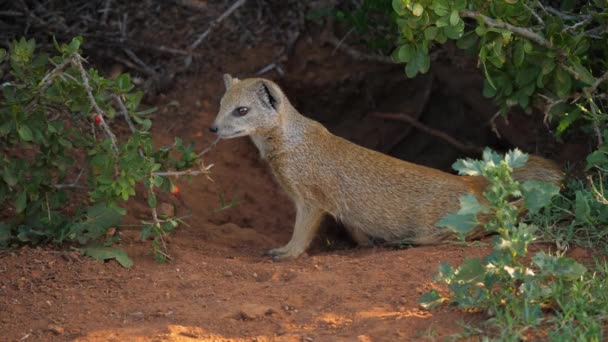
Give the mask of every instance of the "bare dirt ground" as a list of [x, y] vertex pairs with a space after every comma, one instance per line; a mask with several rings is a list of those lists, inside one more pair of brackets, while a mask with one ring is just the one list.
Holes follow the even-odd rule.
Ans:
[[[290, 237], [294, 214], [293, 205], [274, 182], [250, 140], [244, 138], [221, 142], [205, 159], [214, 164], [212, 182], [201, 178], [176, 181], [182, 192], [177, 196], [165, 196], [162, 201], [178, 205], [178, 215], [190, 215], [168, 240], [172, 261], [163, 265], [155, 263], [149, 241], [140, 241], [138, 228], [124, 226], [120, 244], [136, 262], [130, 270], [114, 262], [100, 263], [81, 256], [68, 248], [30, 247], [0, 253], [0, 341], [76, 340], [83, 341], [405, 341], [440, 339], [462, 331], [461, 323], [476, 323], [483, 315], [444, 308], [431, 312], [420, 309], [416, 302], [420, 294], [432, 288], [434, 275], [441, 261], [458, 264], [466, 257], [480, 257], [488, 253], [489, 247], [450, 244], [405, 249], [375, 248], [355, 248], [330, 222], [328, 231], [318, 237], [307, 255], [291, 262], [274, 263], [262, 255], [266, 250], [286, 243]], [[280, 79], [270, 73], [283, 86], [296, 106], [329, 126], [332, 130], [362, 144], [399, 155], [410, 160], [446, 169], [461, 153], [419, 132], [412, 132], [412, 138], [404, 142], [387, 140], [406, 127], [380, 121], [370, 126], [365, 107], [386, 110], [416, 111], [425, 79], [406, 81], [390, 67], [352, 61], [304, 34], [295, 45], [294, 57], [285, 63], [286, 76]], [[211, 61], [197, 61], [201, 66], [177, 76], [170, 89], [161, 93], [153, 101], [159, 110], [155, 117], [153, 133], [159, 144], [170, 143], [175, 135], [194, 142], [200, 150], [215, 138], [206, 131], [215, 116], [223, 89], [221, 74], [226, 71], [239, 76], [247, 76], [272, 61], [280, 47], [261, 43], [250, 47], [241, 47], [227, 55], [218, 50]], [[452, 92], [461, 86], [451, 84], [441, 79], [433, 85], [434, 96], [443, 96], [429, 102], [422, 121], [434, 120], [443, 129], [482, 146], [496, 142], [487, 125], [473, 126], [468, 104], [451, 100], [460, 95]], [[145, 199], [140, 197], [128, 203], [129, 215], [124, 224], [134, 224], [149, 216]], [[226, 201], [239, 200], [234, 208], [220, 210], [219, 193]], [[587, 251], [576, 250], [575, 254], [583, 259], [589, 256]], [[527, 146], [533, 153], [539, 138]], [[547, 147], [559, 159], [558, 148]], [[389, 85], [393, 95], [387, 95]]]

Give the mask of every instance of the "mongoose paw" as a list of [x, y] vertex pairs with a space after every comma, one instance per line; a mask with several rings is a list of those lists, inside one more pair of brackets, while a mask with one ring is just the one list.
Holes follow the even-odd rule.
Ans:
[[272, 257], [272, 260], [275, 262], [281, 262], [294, 260], [303, 254], [301, 253], [297, 254], [287, 253], [283, 253], [285, 254], [276, 255]]
[[276, 262], [283, 261], [293, 260], [305, 253], [292, 249], [294, 248], [287, 248], [287, 246], [283, 246], [283, 247], [272, 249], [266, 252], [265, 255], [273, 257], [272, 258], [272, 260]]
[[285, 247], [279, 247], [281, 248], [276, 248], [269, 250], [264, 253], [265, 256], [269, 256], [273, 257], [281, 255], [286, 253], [286, 251], [287, 251]]

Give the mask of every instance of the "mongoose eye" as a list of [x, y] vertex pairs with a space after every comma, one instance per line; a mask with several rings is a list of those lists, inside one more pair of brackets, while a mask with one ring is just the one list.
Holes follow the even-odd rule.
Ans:
[[243, 116], [247, 114], [249, 109], [250, 108], [244, 107], [239, 107], [235, 109], [234, 114], [237, 116]]

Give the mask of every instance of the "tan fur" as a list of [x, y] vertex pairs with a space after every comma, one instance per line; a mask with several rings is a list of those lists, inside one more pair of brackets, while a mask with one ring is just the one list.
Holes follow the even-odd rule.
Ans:
[[[445, 215], [459, 210], [459, 196], [469, 193], [476, 195], [480, 200], [487, 183], [483, 178], [458, 176], [397, 159], [375, 151], [364, 148], [332, 134], [319, 123], [303, 116], [296, 110], [276, 84], [264, 79], [237, 80], [225, 75], [227, 91], [222, 99], [219, 113], [214, 124], [220, 137], [227, 138], [249, 135], [270, 167], [278, 182], [295, 203], [297, 211], [293, 235], [287, 245], [269, 252], [276, 260], [294, 258], [304, 253], [314, 236], [323, 216], [327, 213], [344, 223], [360, 243], [365, 243], [366, 236], [392, 241], [401, 241], [416, 244], [433, 244], [452, 237], [445, 229], [436, 227], [436, 222]], [[561, 179], [561, 171], [554, 163], [538, 157], [532, 157], [526, 166], [515, 171], [514, 177], [519, 180], [532, 179], [555, 182]], [[234, 110], [239, 107], [249, 107], [248, 114], [241, 117], [234, 115]]]

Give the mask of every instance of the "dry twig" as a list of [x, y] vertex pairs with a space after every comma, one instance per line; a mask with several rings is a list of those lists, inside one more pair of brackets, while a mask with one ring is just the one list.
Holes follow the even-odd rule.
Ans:
[[432, 128], [427, 126], [407, 115], [403, 113], [387, 113], [377, 112], [372, 114], [380, 118], [405, 122], [430, 135], [434, 136], [443, 140], [449, 144], [462, 151], [466, 153], [480, 153], [483, 149], [477, 146], [467, 143], [463, 143], [452, 137], [444, 132]]
[[379, 63], [385, 63], [392, 64], [396, 63], [391, 58], [386, 56], [366, 54], [359, 51], [355, 49], [344, 43], [333, 35], [328, 34], [325, 38], [326, 41], [331, 44], [337, 49], [345, 53], [354, 59], [362, 61], [369, 61]]
[[110, 128], [102, 114], [103, 112], [97, 103], [93, 95], [91, 86], [89, 82], [88, 75], [82, 64], [82, 60], [84, 60], [80, 55], [74, 54], [70, 59], [73, 65], [79, 69], [81, 74], [82, 80], [89, 99], [90, 103], [97, 114], [100, 121], [101, 126], [106, 134], [110, 139], [113, 147], [116, 153], [120, 150], [118, 149], [116, 137]]
[[548, 48], [554, 48], [550, 41], [538, 34], [529, 29], [513, 25], [505, 22], [501, 20], [497, 20], [484, 15], [476, 11], [464, 10], [460, 12], [460, 16], [474, 19], [481, 20], [489, 26], [494, 27], [506, 29], [521, 36], [529, 39], [535, 42], [541, 46]]
[[223, 13], [216, 19], [212, 21], [209, 25], [208, 29], [200, 35], [198, 37], [190, 46], [190, 50], [196, 49], [205, 38], [211, 33], [213, 29], [221, 23], [226, 17], [230, 16], [233, 12], [244, 4], [247, 0], [237, 0]]

